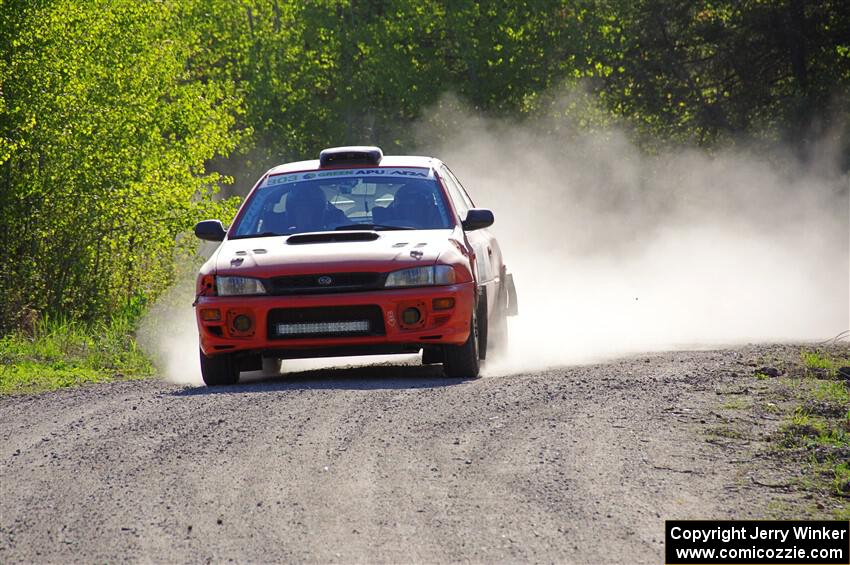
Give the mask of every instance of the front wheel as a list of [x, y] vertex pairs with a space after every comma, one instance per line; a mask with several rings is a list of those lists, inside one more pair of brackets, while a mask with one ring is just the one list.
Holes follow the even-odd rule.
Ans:
[[480, 369], [478, 328], [477, 317], [474, 308], [470, 324], [470, 331], [469, 336], [464, 344], [457, 346], [447, 345], [444, 350], [444, 371], [447, 376], [453, 378], [478, 378]]
[[208, 386], [215, 386], [232, 385], [238, 383], [239, 379], [239, 366], [231, 354], [222, 354], [212, 357], [208, 357], [200, 350], [200, 363], [202, 376], [204, 383]]

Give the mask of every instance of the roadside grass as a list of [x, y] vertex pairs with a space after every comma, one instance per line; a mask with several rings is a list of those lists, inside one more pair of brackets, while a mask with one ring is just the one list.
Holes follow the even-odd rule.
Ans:
[[850, 345], [842, 343], [798, 349], [782, 348], [742, 361], [741, 365], [751, 371], [752, 380], [727, 392], [722, 392], [717, 406], [725, 425], [711, 429], [710, 436], [733, 439], [741, 436], [750, 441], [761, 442], [766, 450], [759, 454], [759, 460], [764, 461], [765, 468], [759, 470], [784, 475], [786, 479], [773, 481], [787, 484], [791, 492], [799, 493], [794, 499], [778, 500], [766, 509], [768, 516], [777, 519], [805, 516], [812, 518], [850, 520]]
[[[788, 456], [798, 458], [805, 471], [805, 478], [798, 480], [797, 486], [801, 489], [850, 501], [850, 380], [839, 374], [839, 368], [850, 366], [847, 349], [838, 348], [830, 350], [818, 350], [804, 349], [800, 354], [800, 363], [798, 367], [788, 369], [799, 379], [794, 379], [792, 411], [788, 413], [774, 438], [775, 447]], [[833, 513], [836, 519], [850, 519], [850, 502], [840, 502]]]
[[833, 354], [825, 351], [815, 350], [803, 350], [801, 353], [801, 360], [808, 373], [821, 374], [831, 377], [835, 377], [839, 368], [843, 366], [850, 366], [850, 357], [846, 356]]
[[845, 406], [850, 406], [850, 389], [844, 381], [835, 380], [833, 381], [824, 381], [818, 382], [812, 391], [812, 397], [816, 400], [835, 403]]
[[153, 375], [155, 371], [150, 361], [137, 345], [133, 334], [135, 327], [129, 316], [102, 323], [84, 324], [63, 320], [49, 319], [38, 322], [31, 336], [20, 332], [9, 334], [0, 338], [0, 395], [37, 392], [91, 383], [122, 379], [143, 378]]

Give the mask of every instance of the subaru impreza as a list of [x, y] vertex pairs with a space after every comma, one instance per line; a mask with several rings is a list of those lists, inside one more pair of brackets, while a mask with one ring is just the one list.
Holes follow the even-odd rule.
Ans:
[[322, 150], [318, 159], [284, 164], [271, 169], [258, 180], [227, 229], [219, 220], [204, 220], [195, 226], [196, 237], [221, 243], [201, 269], [197, 279], [195, 309], [199, 335], [201, 372], [208, 386], [236, 384], [242, 371], [279, 370], [282, 359], [422, 353], [423, 364], [441, 364], [448, 377], [477, 378], [486, 355], [507, 345], [507, 317], [517, 313], [516, 290], [497, 241], [489, 228], [494, 222], [493, 212], [476, 206], [456, 176], [438, 158], [418, 156], [385, 156], [378, 147], [344, 147]]

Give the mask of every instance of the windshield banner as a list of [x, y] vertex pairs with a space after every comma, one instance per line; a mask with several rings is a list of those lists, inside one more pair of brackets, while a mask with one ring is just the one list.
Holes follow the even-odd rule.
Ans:
[[264, 187], [313, 180], [344, 178], [374, 177], [399, 178], [403, 177], [410, 178], [431, 178], [431, 170], [424, 168], [400, 168], [378, 167], [376, 168], [336, 169], [270, 175], [262, 185]]

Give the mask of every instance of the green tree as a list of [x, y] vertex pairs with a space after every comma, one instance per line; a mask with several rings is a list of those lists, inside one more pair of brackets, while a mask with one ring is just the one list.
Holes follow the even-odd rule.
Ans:
[[616, 15], [617, 30], [602, 56], [614, 71], [605, 80], [603, 94], [611, 109], [645, 126], [650, 135], [663, 139], [688, 140], [705, 145], [733, 137], [768, 132], [794, 143], [808, 136], [819, 137], [823, 132], [823, 125], [847, 108], [850, 85], [850, 12], [843, 1], [807, 2], [803, 0], [643, 0], [605, 2], [607, 12]]
[[209, 200], [222, 178], [206, 170], [204, 163], [218, 154], [230, 152], [239, 138], [232, 126], [239, 102], [230, 83], [204, 79], [186, 65], [202, 49], [195, 36], [182, 34], [182, 11], [173, 4], [99, 0], [85, 3], [63, 0], [52, 2], [4, 2], [0, 8], [2, 22], [0, 80], [3, 95], [0, 114], [0, 247], [5, 251], [0, 268], [0, 294], [4, 295], [0, 327], [8, 327], [24, 306], [49, 314], [88, 317], [112, 313], [162, 289], [170, 282], [175, 237], [198, 218], [220, 208]]

